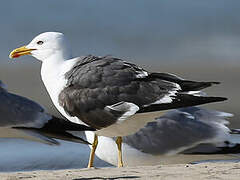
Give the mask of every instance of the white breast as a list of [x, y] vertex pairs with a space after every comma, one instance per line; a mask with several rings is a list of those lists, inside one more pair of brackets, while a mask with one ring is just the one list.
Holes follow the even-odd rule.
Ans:
[[76, 117], [72, 117], [67, 114], [63, 108], [59, 105], [58, 101], [58, 97], [61, 91], [66, 87], [67, 81], [64, 76], [66, 72], [68, 72], [73, 66], [76, 62], [77, 59], [73, 59], [65, 61], [59, 62], [54, 62], [54, 60], [50, 59], [46, 60], [42, 63], [41, 71], [41, 74], [42, 80], [50, 96], [53, 103], [60, 113], [70, 121], [78, 124], [82, 124], [87, 125], [84, 123]]

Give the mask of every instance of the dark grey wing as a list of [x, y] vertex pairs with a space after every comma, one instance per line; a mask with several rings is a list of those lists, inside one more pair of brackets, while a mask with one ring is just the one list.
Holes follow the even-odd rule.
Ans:
[[[123, 137], [123, 142], [141, 151], [146, 153], [163, 155], [164, 154], [175, 154], [183, 152], [183, 153], [204, 152], [213, 152], [213, 149], [217, 149], [216, 144], [222, 144], [228, 139], [230, 130], [224, 125], [227, 121], [226, 119], [231, 115], [227, 113], [213, 111], [195, 107], [190, 107], [188, 108], [182, 108], [177, 110], [173, 110], [168, 112], [163, 116], [156, 119], [156, 121], [151, 122], [134, 134], [129, 136]], [[204, 149], [200, 149], [201, 146]]]
[[1, 91], [0, 92], [0, 125], [1, 127], [6, 126], [22, 126], [29, 127], [27, 126], [34, 127], [40, 127], [52, 117], [50, 116], [45, 113], [43, 108], [38, 104], [31, 100], [8, 92], [4, 90], [3, 90]]
[[[167, 95], [171, 91], [176, 91], [176, 84], [165, 81], [144, 81], [138, 80], [144, 78], [147, 74], [147, 72], [136, 66], [116, 58], [108, 57], [103, 57], [87, 56], [78, 62], [73, 68], [73, 69], [66, 73], [67, 87], [59, 94], [59, 103], [69, 115], [76, 116], [82, 120], [82, 121], [91, 126], [98, 129], [108, 126], [116, 122], [120, 117], [131, 109], [135, 109], [129, 106], [129, 104], [124, 104], [119, 107], [117, 107], [118, 103], [123, 102], [130, 103], [134, 106], [142, 107], [145, 105], [150, 104]], [[110, 106], [115, 107], [109, 109]], [[127, 107], [123, 108], [124, 105]]]
[[[139, 108], [138, 114], [139, 113], [163, 110], [201, 104], [205, 103], [226, 100], [223, 98], [215, 98], [207, 97], [203, 98], [186, 94], [182, 94], [181, 83], [176, 83], [174, 78], [167, 80], [159, 75], [154, 75], [135, 65], [119, 59], [111, 57], [103, 57], [87, 56], [80, 59], [70, 71], [65, 74], [65, 78], [67, 79], [67, 85], [65, 89], [63, 89], [59, 96], [59, 103], [69, 115], [78, 117], [87, 124], [97, 129], [99, 129], [110, 125], [116, 122], [121, 115], [134, 108], [116, 108], [116, 114], [106, 110], [106, 106], [111, 106], [123, 102], [129, 103]], [[118, 111], [118, 109], [125, 109], [125, 111]], [[194, 91], [197, 88], [193, 88]]]

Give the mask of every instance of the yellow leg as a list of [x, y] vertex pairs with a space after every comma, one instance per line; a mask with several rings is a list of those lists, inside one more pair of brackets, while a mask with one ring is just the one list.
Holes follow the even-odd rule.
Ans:
[[117, 137], [116, 142], [118, 149], [118, 167], [123, 167], [122, 154], [122, 137]]
[[88, 168], [95, 167], [93, 165], [95, 153], [95, 151], [97, 147], [98, 143], [98, 138], [96, 134], [94, 137], [94, 142], [92, 143], [92, 147], [89, 159]]

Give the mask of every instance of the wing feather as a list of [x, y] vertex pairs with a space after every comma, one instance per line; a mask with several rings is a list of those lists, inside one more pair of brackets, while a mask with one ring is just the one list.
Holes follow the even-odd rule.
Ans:
[[[171, 108], [178, 108], [191, 105], [195, 105], [218, 101], [225, 100], [220, 98], [214, 99], [213, 98], [201, 100], [201, 97], [197, 98], [188, 98], [193, 95], [179, 95], [187, 90], [195, 91], [204, 88], [213, 84], [212, 82], [208, 83], [200, 82], [188, 81], [171, 74], [157, 73], [149, 73], [145, 70], [135, 65], [114, 57], [107, 56], [103, 57], [87, 56], [79, 59], [72, 69], [65, 74], [65, 78], [67, 79], [67, 86], [63, 89], [59, 95], [59, 103], [69, 115], [78, 117], [80, 119], [85, 123], [97, 129], [103, 128], [113, 124], [118, 120], [119, 116], [116, 112], [108, 111], [106, 108], [121, 102], [133, 103], [135, 105], [140, 108], [138, 112], [144, 112], [147, 108], [146, 112], [164, 110], [160, 105], [164, 104], [164, 109], [167, 109], [168, 105], [172, 103], [176, 105], [168, 106]], [[195, 100], [194, 103], [185, 103], [185, 97], [187, 101]]]

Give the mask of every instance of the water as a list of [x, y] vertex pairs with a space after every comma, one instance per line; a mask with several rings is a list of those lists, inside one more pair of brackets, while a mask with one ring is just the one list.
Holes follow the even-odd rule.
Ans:
[[[50, 170], [76, 168], [86, 168], [88, 163], [89, 149], [87, 145], [85, 145], [63, 141], [60, 141], [61, 145], [59, 146], [50, 145], [42, 144], [37, 142], [33, 142], [20, 139], [6, 139], [0, 139], [0, 172], [19, 171], [44, 170]], [[100, 160], [96, 157], [94, 164], [98, 167], [110, 166], [110, 165]]]
[[240, 2], [232, 0], [205, 0], [199, 1], [183, 0], [180, 2], [177, 0], [164, 1], [150, 0], [124, 0], [116, 2], [110, 0], [96, 1], [98, 0], [86, 1], [80, 1], [54, 0], [51, 1], [45, 0], [29, 2], [28, 0], [10, 0], [1, 2], [0, 13], [0, 37], [1, 41], [0, 46], [0, 61], [7, 63], [9, 51], [18, 46], [29, 42], [33, 37], [42, 32], [49, 31], [60, 31], [65, 33], [68, 37], [73, 47], [73, 51], [75, 55], [85, 55], [91, 53], [101, 55], [111, 54], [122, 57], [128, 57], [138, 62], [159, 65], [159, 61], [166, 63], [174, 63], [185, 60], [191, 62], [196, 62], [201, 61], [219, 63], [239, 63], [240, 54], [239, 49], [240, 42], [238, 18], [240, 14], [239, 10]]

